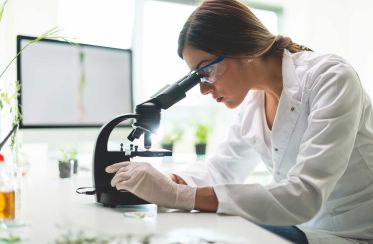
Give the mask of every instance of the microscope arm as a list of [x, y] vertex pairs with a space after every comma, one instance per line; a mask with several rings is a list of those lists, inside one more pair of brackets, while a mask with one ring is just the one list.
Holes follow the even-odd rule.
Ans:
[[[155, 94], [147, 101], [144, 103], [153, 103], [157, 105], [162, 109], [167, 109], [184, 98], [186, 97], [186, 92], [192, 88], [200, 82], [201, 76], [194, 71], [189, 74], [178, 81], [171, 85], [167, 85]], [[137, 106], [141, 106], [141, 104]]]
[[[127, 204], [143, 204], [147, 202], [127, 191], [118, 191], [110, 185], [113, 174], [109, 174], [105, 172], [105, 167], [114, 163], [125, 161], [129, 161], [133, 157], [137, 156], [146, 157], [151, 157], [168, 156], [172, 155], [172, 151], [162, 150], [149, 150], [151, 146], [151, 133], [155, 132], [159, 126], [161, 115], [161, 109], [167, 109], [185, 97], [185, 93], [200, 82], [200, 75], [195, 72], [191, 72], [190, 74], [173, 84], [165, 87], [155, 94], [147, 101], [136, 106], [136, 114], [127, 114], [121, 115], [113, 119], [102, 127], [96, 142], [93, 161], [94, 170], [93, 175], [96, 192], [96, 196], [97, 202], [101, 203], [105, 206], [112, 206]], [[109, 137], [113, 129], [120, 123], [128, 119], [132, 119], [136, 121], [132, 124], [134, 128], [127, 138], [131, 141], [137, 139], [144, 133], [144, 148], [147, 150], [139, 150], [135, 146], [135, 151], [131, 150], [130, 155], [122, 151], [108, 151], [108, 143]]]

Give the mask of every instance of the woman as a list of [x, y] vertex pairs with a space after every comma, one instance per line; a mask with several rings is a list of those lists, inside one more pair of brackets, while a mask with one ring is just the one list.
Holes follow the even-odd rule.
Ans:
[[[112, 185], [119, 189], [126, 189], [148, 201], [164, 206], [185, 209], [195, 209], [242, 216], [296, 243], [368, 243], [373, 237], [373, 126], [372, 107], [355, 71], [346, 61], [335, 55], [321, 55], [292, 42], [290, 38], [272, 35], [246, 6], [235, 0], [209, 0], [203, 2], [192, 14], [184, 25], [179, 37], [179, 56], [184, 59], [189, 67], [204, 76], [201, 80], [200, 88], [202, 95], [209, 95], [229, 108], [242, 107], [238, 120], [231, 128], [229, 136], [216, 153], [206, 164], [204, 169], [176, 173], [171, 176], [172, 181], [147, 163], [122, 162], [108, 167], [107, 172], [117, 172], [112, 181]], [[255, 150], [273, 175], [274, 182], [266, 187], [256, 184], [244, 184], [244, 180], [256, 165], [250, 160], [251, 150]]]

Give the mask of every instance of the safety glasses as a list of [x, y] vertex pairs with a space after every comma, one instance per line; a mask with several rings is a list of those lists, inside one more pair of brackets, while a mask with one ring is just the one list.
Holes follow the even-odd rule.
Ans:
[[201, 77], [201, 83], [209, 84], [211, 85], [212, 84], [225, 73], [226, 66], [221, 63], [224, 59], [224, 56], [219, 56], [213, 60], [209, 63], [195, 70]]

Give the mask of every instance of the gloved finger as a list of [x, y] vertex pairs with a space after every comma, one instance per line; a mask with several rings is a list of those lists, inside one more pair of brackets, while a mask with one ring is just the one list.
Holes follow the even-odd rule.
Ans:
[[131, 163], [127, 165], [122, 167], [118, 170], [117, 169], [117, 173], [122, 172], [126, 172], [132, 169], [133, 167], [133, 163]]
[[128, 180], [123, 180], [119, 182], [118, 182], [115, 187], [116, 187], [117, 190], [131, 190], [129, 189], [130, 187], [128, 185]]
[[116, 172], [122, 167], [128, 166], [130, 163], [129, 161], [126, 161], [122, 162], [116, 163], [106, 167], [105, 170], [108, 173], [114, 173]]
[[129, 180], [131, 177], [131, 175], [125, 172], [117, 172], [113, 178], [112, 178], [111, 182], [111, 186], [114, 187], [118, 184], [118, 182]]

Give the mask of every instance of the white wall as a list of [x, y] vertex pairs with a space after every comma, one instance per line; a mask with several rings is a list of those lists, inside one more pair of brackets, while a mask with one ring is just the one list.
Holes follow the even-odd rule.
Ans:
[[308, 46], [314, 50], [325, 53], [335, 53], [347, 59], [355, 68], [359, 74], [362, 82], [372, 98], [373, 96], [373, 50], [372, 46], [373, 40], [373, 29], [370, 24], [373, 23], [373, 16], [372, 12], [373, 6], [373, 1], [367, 0], [297, 0], [262, 0], [261, 3], [272, 4], [283, 8], [283, 18], [282, 33], [290, 37], [296, 42]]
[[[281, 33], [290, 37], [296, 42], [308, 46], [316, 51], [336, 53], [345, 58], [352, 64], [358, 72], [363, 84], [367, 89], [370, 95], [373, 96], [373, 50], [372, 46], [373, 40], [373, 29], [368, 25], [373, 22], [373, 15], [371, 11], [373, 7], [373, 1], [366, 0], [262, 0], [256, 2], [257, 4], [272, 5], [283, 9], [283, 19]], [[16, 53], [15, 40], [16, 34], [38, 35], [53, 27], [58, 25], [58, 0], [9, 0], [3, 21], [0, 25], [0, 68]], [[30, 131], [22, 131], [24, 142], [42, 141], [56, 143], [61, 140], [67, 142], [82, 140], [86, 140], [92, 143], [98, 130], [57, 130], [38, 130]], [[9, 81], [15, 81], [15, 65], [5, 78]], [[0, 124], [4, 124], [5, 118], [1, 117]], [[137, 35], [134, 40], [142, 39]], [[137, 66], [136, 70], [138, 71], [142, 68]], [[2, 79], [0, 89], [4, 85]], [[136, 46], [140, 51], [141, 47]], [[81, 17], [84, 18], [84, 12]]]
[[[58, 25], [57, 20], [58, 0], [9, 0], [6, 6], [0, 30], [1, 36], [0, 42], [1, 58], [1, 64], [3, 64], [16, 55], [16, 38], [17, 34], [32, 35], [39, 35]], [[11, 74], [11, 79], [16, 79], [15, 70], [15, 66], [13, 66], [13, 70], [6, 73]]]

